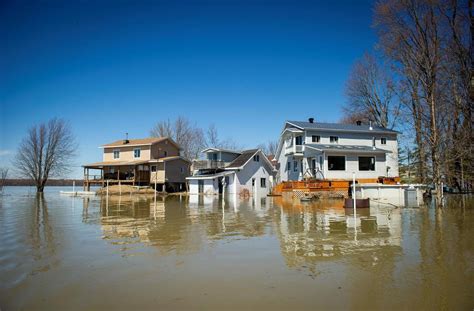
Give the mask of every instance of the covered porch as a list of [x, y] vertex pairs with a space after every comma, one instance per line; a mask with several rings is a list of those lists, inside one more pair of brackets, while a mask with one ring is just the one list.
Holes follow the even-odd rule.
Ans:
[[149, 184], [150, 180], [150, 167], [148, 161], [110, 161], [106, 162], [98, 162], [84, 165], [84, 191], [90, 191], [91, 185], [94, 185], [103, 187], [107, 185], [122, 184], [126, 184], [134, 186], [137, 185]]

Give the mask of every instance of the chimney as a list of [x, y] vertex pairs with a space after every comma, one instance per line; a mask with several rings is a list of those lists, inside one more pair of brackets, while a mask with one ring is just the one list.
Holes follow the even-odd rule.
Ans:
[[126, 133], [126, 137], [123, 141], [123, 144], [128, 144], [129, 143], [128, 134], [129, 133]]
[[356, 123], [357, 126], [361, 126], [362, 122], [363, 121], [357, 120]]
[[308, 119], [309, 123], [314, 123], [314, 117], [313, 119], [312, 117]]

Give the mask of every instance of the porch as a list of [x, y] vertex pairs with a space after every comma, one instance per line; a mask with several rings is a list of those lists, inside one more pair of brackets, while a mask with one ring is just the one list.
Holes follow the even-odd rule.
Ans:
[[84, 190], [90, 191], [90, 186], [99, 186], [103, 187], [107, 185], [127, 184], [132, 186], [141, 185], [149, 185], [151, 181], [150, 165], [149, 165], [148, 161], [138, 161], [132, 162], [101, 162], [84, 165]]

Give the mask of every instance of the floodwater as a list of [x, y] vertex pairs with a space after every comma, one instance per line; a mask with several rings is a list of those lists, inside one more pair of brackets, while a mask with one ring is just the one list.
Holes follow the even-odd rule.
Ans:
[[59, 195], [59, 187], [49, 187], [43, 197], [37, 197], [31, 188], [7, 187], [0, 199], [0, 310], [36, 309], [59, 310], [82, 309], [152, 309], [156, 310], [191, 309], [327, 310], [342, 309], [364, 310], [385, 309], [428, 310], [440, 309], [473, 310], [474, 303], [474, 202], [472, 197], [450, 196], [445, 207], [398, 208], [382, 205], [359, 211], [355, 217], [351, 210], [343, 210], [339, 201], [312, 204], [283, 201], [279, 198], [236, 201], [204, 197], [188, 197], [148, 198], [133, 196], [85, 198]]

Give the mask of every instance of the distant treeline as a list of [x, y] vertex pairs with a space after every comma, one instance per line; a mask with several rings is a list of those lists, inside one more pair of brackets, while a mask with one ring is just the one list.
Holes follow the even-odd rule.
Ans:
[[[82, 186], [83, 184], [83, 180], [75, 179], [77, 180], [71, 179], [52, 179], [47, 181], [46, 185], [49, 186], [72, 186], [74, 180], [76, 186]], [[36, 186], [35, 182], [33, 180], [29, 179], [6, 179], [4, 183], [4, 186]]]

